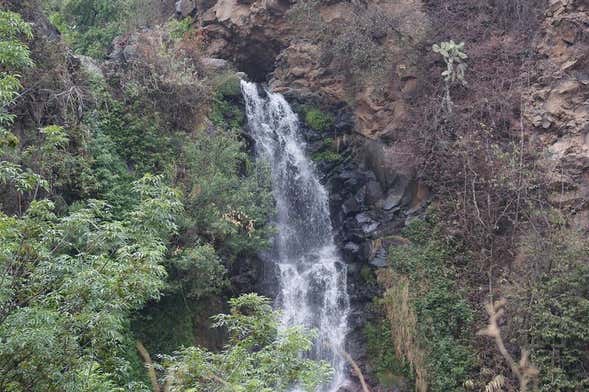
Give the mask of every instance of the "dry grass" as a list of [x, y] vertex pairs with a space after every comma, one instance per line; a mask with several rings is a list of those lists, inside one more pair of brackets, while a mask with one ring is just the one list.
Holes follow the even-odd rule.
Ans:
[[425, 352], [420, 345], [416, 334], [417, 330], [417, 318], [410, 304], [409, 285], [409, 281], [407, 277], [396, 273], [391, 269], [387, 269], [378, 271], [378, 281], [382, 287], [386, 290], [383, 296], [386, 317], [390, 324], [391, 329], [392, 339], [397, 357], [406, 359], [415, 375], [415, 387], [417, 392], [427, 392], [428, 388], [428, 384], [427, 380], [428, 376], [425, 363]]

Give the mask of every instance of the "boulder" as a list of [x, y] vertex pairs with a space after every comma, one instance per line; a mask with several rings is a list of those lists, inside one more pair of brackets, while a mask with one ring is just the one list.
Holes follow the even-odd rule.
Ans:
[[200, 59], [201, 64], [206, 68], [212, 70], [223, 70], [229, 68], [229, 62], [226, 60], [218, 58], [206, 57]]
[[195, 0], [178, 0], [175, 4], [175, 9], [177, 17], [182, 18], [193, 15], [196, 13], [197, 9], [197, 5]]

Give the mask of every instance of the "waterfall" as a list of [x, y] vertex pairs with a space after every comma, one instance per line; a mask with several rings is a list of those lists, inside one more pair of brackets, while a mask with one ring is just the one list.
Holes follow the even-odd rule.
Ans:
[[305, 145], [300, 135], [298, 118], [282, 95], [267, 91], [261, 96], [257, 84], [241, 81], [241, 88], [246, 104], [246, 113], [251, 133], [256, 143], [257, 158], [267, 161], [271, 170], [273, 192], [277, 205], [276, 223], [277, 231], [270, 257], [277, 266], [280, 289], [277, 300], [282, 312], [282, 326], [303, 325], [318, 330], [318, 335], [312, 354], [313, 358], [329, 361], [335, 370], [333, 381], [321, 391], [336, 392], [346, 382], [345, 361], [341, 354], [344, 349], [349, 309], [349, 301], [346, 289], [346, 267], [340, 258], [335, 245], [329, 211], [328, 194], [318, 179], [313, 163], [305, 154]]

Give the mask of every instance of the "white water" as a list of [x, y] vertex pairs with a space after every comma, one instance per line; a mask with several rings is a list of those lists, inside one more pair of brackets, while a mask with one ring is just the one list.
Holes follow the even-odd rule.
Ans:
[[282, 326], [303, 325], [316, 329], [319, 334], [311, 357], [329, 361], [334, 369], [333, 381], [321, 390], [335, 392], [346, 382], [345, 361], [341, 354], [344, 349], [349, 309], [349, 302], [346, 289], [346, 267], [339, 257], [334, 241], [329, 211], [327, 192], [318, 179], [313, 164], [304, 152], [304, 143], [300, 137], [298, 119], [282, 95], [268, 92], [261, 96], [256, 84], [242, 81], [241, 86], [246, 105], [248, 123], [256, 143], [256, 152], [259, 158], [267, 161], [271, 169], [274, 196], [277, 203], [277, 214], [276, 221], [278, 232], [274, 241], [272, 256], [278, 267], [280, 290], [277, 301], [282, 309]]

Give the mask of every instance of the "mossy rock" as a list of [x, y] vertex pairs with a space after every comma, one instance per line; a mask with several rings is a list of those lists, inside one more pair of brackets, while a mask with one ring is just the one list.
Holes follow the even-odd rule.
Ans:
[[321, 151], [323, 152], [319, 152], [312, 155], [312, 160], [316, 162], [339, 162], [342, 158], [341, 154], [338, 153], [333, 151]]
[[334, 119], [332, 115], [328, 113], [323, 112], [316, 108], [311, 108], [306, 110], [305, 111], [305, 123], [312, 129], [316, 131], [322, 132], [327, 130], [333, 127]]
[[228, 76], [221, 81], [217, 88], [217, 93], [226, 98], [233, 98], [240, 97], [241, 93], [240, 78], [236, 75], [233, 74]]

